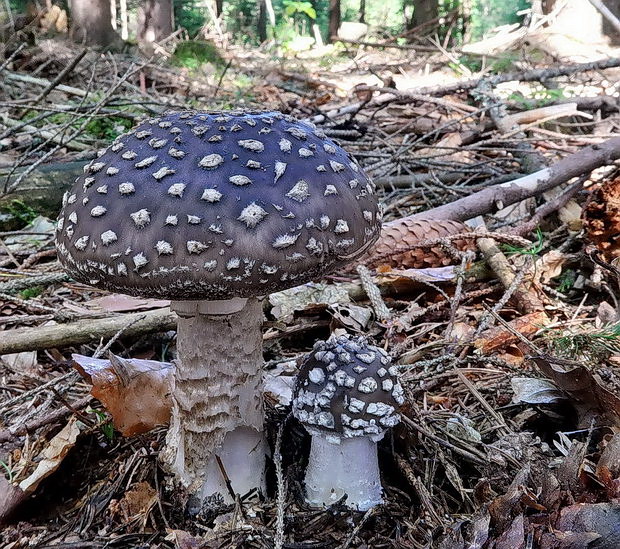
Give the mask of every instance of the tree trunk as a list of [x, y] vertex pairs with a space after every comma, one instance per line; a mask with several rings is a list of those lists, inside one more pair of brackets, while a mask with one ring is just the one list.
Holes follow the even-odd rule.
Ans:
[[366, 0], [360, 0], [360, 7], [359, 22], [362, 23], [366, 23], [365, 16], [366, 18]]
[[215, 0], [215, 12], [217, 17], [219, 17], [222, 15], [223, 9], [223, 0]]
[[438, 17], [439, 11], [439, 0], [414, 0], [413, 3], [414, 8], [413, 17], [413, 26], [419, 26]]
[[124, 41], [128, 39], [128, 21], [127, 4], [127, 0], [120, 0], [120, 9], [121, 31], [121, 37]]
[[70, 0], [71, 26], [71, 36], [74, 41], [90, 45], [109, 46], [115, 43], [118, 38], [112, 27], [111, 20], [111, 13], [110, 0]]
[[111, 23], [112, 27], [116, 32], [117, 30], [117, 11], [116, 0], [111, 0], [110, 2], [111, 16]]
[[173, 32], [174, 20], [172, 0], [143, 0], [139, 6], [138, 15], [138, 41], [141, 43], [150, 43], [157, 42], [168, 36]]
[[265, 0], [258, 0], [258, 16], [257, 27], [259, 39], [261, 43], [265, 42], [267, 39], [267, 13]]
[[341, 20], [341, 9], [340, 0], [329, 0], [329, 19], [328, 34], [328, 38], [330, 42], [336, 37], [338, 36], [338, 30], [340, 26]]

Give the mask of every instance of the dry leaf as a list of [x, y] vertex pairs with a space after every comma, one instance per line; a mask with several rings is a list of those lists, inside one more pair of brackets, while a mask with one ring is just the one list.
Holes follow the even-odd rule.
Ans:
[[348, 329], [355, 332], [363, 332], [367, 327], [372, 317], [372, 312], [370, 308], [349, 304], [344, 305], [337, 303], [333, 303], [329, 308], [331, 309], [334, 319]]
[[13, 372], [25, 373], [32, 376], [38, 376], [37, 367], [38, 361], [37, 359], [37, 351], [26, 351], [18, 353], [1, 355], [0, 358]]
[[35, 491], [41, 481], [49, 476], [58, 468], [69, 451], [74, 446], [80, 431], [79, 423], [76, 417], [72, 416], [66, 426], [55, 436], [51, 440], [48, 445], [40, 455], [41, 459], [33, 473], [19, 483], [19, 488], [27, 495]]
[[268, 299], [272, 306], [271, 313], [277, 319], [283, 321], [292, 317], [293, 313], [298, 310], [303, 310], [310, 305], [326, 304], [325, 305], [346, 303], [350, 302], [348, 290], [348, 286], [344, 284], [336, 284], [309, 283], [301, 286], [270, 294]]
[[567, 260], [567, 255], [556, 250], [551, 250], [543, 255], [536, 263], [535, 272], [541, 282], [546, 284], [552, 279], [560, 275], [562, 271], [563, 266]]
[[10, 516], [16, 508], [26, 498], [26, 494], [17, 486], [10, 483], [8, 479], [5, 478], [3, 474], [0, 474], [0, 525], [4, 523]]
[[616, 427], [620, 426], [620, 398], [615, 394], [605, 388], [596, 375], [580, 362], [557, 358], [549, 355], [539, 355], [532, 358], [542, 372], [560, 388], [568, 394], [573, 404], [578, 410], [581, 416], [580, 426], [587, 427], [592, 414], [604, 416]]
[[167, 541], [174, 541], [176, 549], [208, 549], [200, 539], [194, 537], [186, 531], [180, 530], [168, 530], [168, 534], [165, 539]]
[[[490, 354], [508, 346], [518, 342], [519, 338], [502, 326], [498, 326], [484, 331], [478, 339], [474, 341], [474, 346], [484, 354]], [[516, 331], [526, 337], [534, 335], [541, 328], [550, 322], [545, 312], [537, 311], [532, 313], [526, 314], [507, 323]]]
[[101, 402], [111, 415], [116, 429], [126, 436], [147, 432], [157, 426], [168, 424], [171, 410], [170, 392], [173, 364], [151, 360], [125, 359], [110, 354], [110, 360], [97, 359], [77, 354], [72, 355], [76, 368], [84, 378], [94, 385], [90, 393]]
[[123, 496], [120, 500], [111, 500], [109, 506], [109, 510], [112, 517], [120, 520], [124, 523], [140, 519], [144, 528], [148, 515], [152, 507], [156, 504], [158, 497], [157, 492], [152, 488], [148, 482], [140, 482], [133, 485]]
[[515, 394], [513, 398], [513, 402], [522, 402], [530, 404], [551, 404], [566, 400], [566, 395], [561, 391], [551, 382], [545, 379], [521, 377], [513, 377], [511, 380], [511, 386]]

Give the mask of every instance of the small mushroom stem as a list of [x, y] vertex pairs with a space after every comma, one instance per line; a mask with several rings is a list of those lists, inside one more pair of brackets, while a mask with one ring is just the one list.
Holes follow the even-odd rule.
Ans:
[[378, 463], [377, 444], [367, 436], [344, 438], [340, 438], [340, 443], [332, 442], [320, 433], [313, 433], [309, 461], [305, 477], [306, 501], [313, 506], [330, 506], [347, 494], [346, 505], [354, 509], [364, 511], [382, 503], [382, 490]]
[[265, 443], [263, 435], [264, 412], [262, 390], [262, 307], [257, 299], [239, 300], [173, 302], [172, 307], [179, 315], [177, 334], [178, 357], [172, 389], [173, 408], [170, 428], [167, 438], [167, 460], [173, 473], [190, 492], [202, 500], [219, 492], [227, 502], [231, 500], [224, 477], [215, 457], [219, 456], [234, 492], [242, 495], [253, 489], [264, 491]]

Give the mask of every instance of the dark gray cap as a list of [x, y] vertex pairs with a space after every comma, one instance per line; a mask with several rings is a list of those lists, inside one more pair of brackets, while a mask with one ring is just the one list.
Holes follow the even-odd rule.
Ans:
[[171, 113], [146, 122], [119, 138], [89, 165], [65, 197], [55, 237], [61, 263], [76, 280], [102, 288], [129, 294], [177, 299], [223, 299], [261, 295], [303, 283], [342, 266], [364, 252], [379, 236], [381, 221], [373, 185], [354, 160], [343, 149], [311, 125], [277, 112], [254, 113], [234, 112], [205, 113], [188, 111]]
[[368, 436], [375, 440], [382, 438], [387, 428], [396, 425], [400, 419], [397, 409], [404, 401], [403, 389], [398, 380], [396, 367], [391, 365], [391, 358], [383, 349], [367, 344], [363, 337], [332, 336], [326, 342], [320, 341], [315, 344], [313, 350], [305, 359], [300, 368], [293, 397], [293, 414], [311, 433], [318, 432], [337, 439], [359, 436]]

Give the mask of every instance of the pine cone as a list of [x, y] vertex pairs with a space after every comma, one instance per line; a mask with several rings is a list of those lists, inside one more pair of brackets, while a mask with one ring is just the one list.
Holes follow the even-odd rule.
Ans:
[[[432, 247], [416, 247], [420, 242], [465, 232], [469, 232], [469, 228], [461, 222], [446, 220], [413, 220], [409, 218], [403, 218], [383, 224], [381, 235], [374, 247], [365, 255], [359, 259], [359, 263], [363, 264], [370, 268], [376, 268], [383, 265], [400, 269], [440, 267], [454, 263], [454, 259], [441, 247], [437, 245]], [[472, 249], [472, 241], [462, 239], [453, 242], [453, 246], [459, 250]], [[396, 250], [408, 250], [401, 252]]]
[[611, 261], [615, 258], [620, 256], [620, 177], [606, 182], [594, 189], [583, 211], [584, 226], [589, 239], [603, 254], [607, 261]]

